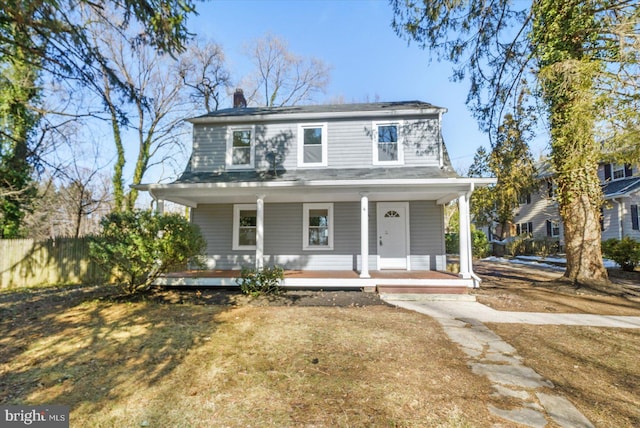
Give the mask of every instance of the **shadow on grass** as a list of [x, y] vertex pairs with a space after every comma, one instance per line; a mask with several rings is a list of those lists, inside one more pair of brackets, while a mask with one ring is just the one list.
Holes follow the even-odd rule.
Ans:
[[72, 410], [82, 405], [88, 412], [102, 411], [111, 402], [135, 396], [136, 388], [145, 388], [160, 382], [182, 362], [189, 352], [215, 333], [217, 325], [214, 317], [229, 308], [231, 304], [219, 296], [215, 305], [197, 306], [153, 299], [143, 296], [110, 298], [115, 289], [107, 287], [72, 287], [0, 294], [0, 404], [69, 404]]

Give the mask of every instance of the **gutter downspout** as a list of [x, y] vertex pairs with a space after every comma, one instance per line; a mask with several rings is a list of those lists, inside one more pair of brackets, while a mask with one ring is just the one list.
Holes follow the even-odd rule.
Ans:
[[618, 213], [618, 239], [621, 240], [623, 236], [623, 225], [624, 207], [623, 202], [619, 200], [616, 198], [612, 198], [612, 201], [615, 202], [618, 206], [617, 215]]
[[[468, 251], [469, 255], [468, 266], [468, 272], [471, 277], [474, 281], [472, 282], [474, 283], [473, 288], [479, 288], [482, 280], [473, 270], [473, 262], [471, 232], [471, 227], [470, 209], [466, 216], [469, 223], [469, 235], [468, 243], [469, 247]], [[469, 192], [467, 192], [466, 196], [468, 203], [468, 208], [470, 208], [470, 199], [475, 187], [475, 183], [471, 182]]]

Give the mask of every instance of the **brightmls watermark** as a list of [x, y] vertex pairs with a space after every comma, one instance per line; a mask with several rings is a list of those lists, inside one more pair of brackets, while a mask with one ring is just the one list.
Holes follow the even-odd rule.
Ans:
[[0, 427], [5, 428], [27, 427], [46, 428], [69, 428], [69, 417], [70, 407], [62, 405], [48, 405], [38, 406], [17, 405], [13, 406], [0, 406]]

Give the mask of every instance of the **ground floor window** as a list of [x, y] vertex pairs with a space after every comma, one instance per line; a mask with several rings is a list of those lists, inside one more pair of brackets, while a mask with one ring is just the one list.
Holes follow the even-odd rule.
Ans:
[[519, 235], [525, 235], [523, 234], [531, 235], [533, 232], [533, 226], [532, 222], [527, 222], [525, 223], [521, 223], [516, 225], [516, 234]]
[[256, 249], [257, 208], [256, 204], [239, 204], [234, 206], [233, 229], [233, 250]]
[[547, 220], [546, 225], [547, 223], [547, 236], [552, 237], [559, 237], [560, 235], [560, 226], [559, 222], [555, 221]]
[[333, 203], [309, 203], [303, 205], [303, 250], [333, 250]]

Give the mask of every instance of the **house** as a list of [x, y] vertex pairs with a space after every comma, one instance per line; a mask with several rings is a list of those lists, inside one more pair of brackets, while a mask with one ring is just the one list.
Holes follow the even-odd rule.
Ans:
[[[602, 240], [613, 238], [620, 239], [627, 236], [640, 240], [640, 231], [638, 213], [638, 206], [640, 202], [640, 175], [637, 167], [607, 163], [599, 164], [598, 174], [602, 185], [604, 200], [601, 223], [602, 231]], [[517, 236], [523, 234], [527, 234], [536, 238], [549, 238], [558, 240], [561, 246], [565, 245], [563, 235], [564, 230], [555, 196], [555, 187], [552, 172], [548, 163], [543, 163], [538, 166], [538, 177], [540, 185], [537, 191], [522, 196], [519, 205], [514, 214], [514, 222], [507, 236]]]
[[148, 191], [162, 208], [162, 201], [171, 201], [190, 207], [191, 221], [199, 226], [208, 243], [206, 259], [209, 270], [236, 271], [245, 266], [260, 268], [266, 265], [279, 265], [288, 270], [322, 272], [323, 281], [300, 281], [299, 285], [329, 285], [332, 273], [340, 279], [336, 284], [347, 284], [339, 272], [353, 272], [351, 284], [374, 285], [371, 272], [388, 272], [446, 271], [443, 205], [459, 198], [463, 232], [459, 277], [469, 287], [477, 280], [471, 266], [468, 199], [475, 187], [494, 183], [495, 179], [461, 178], [453, 171], [441, 134], [441, 121], [446, 109], [420, 101], [261, 108], [247, 108], [241, 93], [236, 92], [235, 108], [220, 110], [187, 120], [193, 125], [193, 146], [191, 158], [183, 174], [172, 184], [141, 184], [138, 189]]

